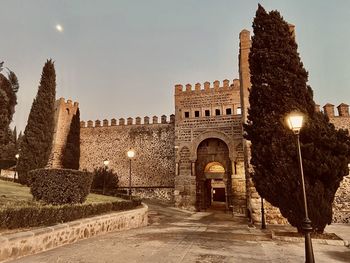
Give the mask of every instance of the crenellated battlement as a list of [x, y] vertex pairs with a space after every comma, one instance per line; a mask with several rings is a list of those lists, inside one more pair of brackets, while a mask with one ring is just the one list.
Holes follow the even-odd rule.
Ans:
[[56, 101], [56, 106], [57, 110], [59, 107], [60, 109], [65, 108], [68, 112], [70, 114], [74, 113], [72, 114], [74, 115], [79, 106], [79, 103], [77, 102], [72, 102], [72, 100], [68, 99], [66, 102], [65, 98], [62, 97], [57, 100]]
[[[324, 114], [328, 117], [330, 122], [334, 125], [336, 129], [346, 129], [350, 131], [350, 120], [349, 109], [349, 105], [342, 103], [341, 104], [337, 106], [337, 114], [339, 115], [335, 115], [335, 107], [332, 103], [327, 103], [327, 104], [323, 106], [323, 110]], [[320, 105], [315, 105], [315, 110], [319, 112], [321, 111], [320, 109]]]
[[[323, 106], [323, 111], [329, 118], [338, 117], [343, 117], [348, 118], [350, 117], [349, 112], [349, 105], [342, 103], [341, 104], [337, 106], [337, 111], [338, 115], [335, 115], [335, 107], [333, 104], [329, 103], [328, 103]], [[321, 105], [315, 105], [315, 110], [319, 112], [321, 111], [320, 106]]]
[[162, 115], [159, 120], [158, 116], [153, 116], [152, 119], [152, 124], [150, 121], [150, 117], [146, 116], [143, 119], [143, 123], [141, 117], [136, 117], [135, 120], [130, 117], [126, 118], [128, 119], [120, 118], [118, 120], [114, 118], [109, 121], [110, 120], [104, 119], [103, 121], [99, 120], [91, 121], [93, 120], [88, 120], [87, 122], [83, 121], [80, 122], [80, 127], [83, 128], [107, 127], [116, 126], [124, 126], [139, 125], [143, 125], [164, 124], [171, 124], [175, 122], [175, 115], [171, 114], [169, 118], [169, 120], [166, 115]]
[[234, 79], [230, 84], [230, 80], [226, 79], [222, 81], [222, 85], [221, 86], [220, 81], [216, 80], [213, 83], [211, 87], [211, 83], [207, 81], [203, 83], [203, 87], [200, 83], [196, 83], [193, 88], [192, 84], [187, 84], [184, 86], [181, 84], [176, 84], [175, 87], [175, 95], [186, 94], [199, 93], [204, 92], [215, 91], [222, 91], [226, 90], [239, 89], [240, 85], [240, 83], [239, 79]]

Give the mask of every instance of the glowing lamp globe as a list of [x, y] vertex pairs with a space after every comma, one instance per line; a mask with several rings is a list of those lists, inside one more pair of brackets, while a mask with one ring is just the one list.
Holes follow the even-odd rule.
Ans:
[[127, 152], [127, 156], [130, 158], [133, 158], [135, 155], [135, 151], [134, 150], [130, 150]]
[[301, 128], [302, 128], [303, 124], [303, 120], [304, 118], [302, 114], [298, 113], [292, 113], [294, 114], [290, 114], [287, 118], [287, 122], [290, 129], [295, 133], [299, 133]]

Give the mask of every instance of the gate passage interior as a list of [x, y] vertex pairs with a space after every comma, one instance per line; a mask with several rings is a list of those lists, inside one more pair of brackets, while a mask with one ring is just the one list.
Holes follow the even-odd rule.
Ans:
[[197, 150], [196, 173], [196, 206], [198, 211], [203, 211], [210, 207], [215, 203], [225, 204], [222, 207], [228, 208], [232, 202], [231, 197], [232, 197], [231, 168], [228, 147], [222, 140], [214, 138], [204, 140], [200, 143]]

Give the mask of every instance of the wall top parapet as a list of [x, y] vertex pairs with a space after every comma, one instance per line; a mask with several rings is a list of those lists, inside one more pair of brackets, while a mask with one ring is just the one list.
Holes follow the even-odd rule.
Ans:
[[141, 117], [136, 117], [135, 119], [130, 117], [126, 118], [120, 118], [117, 120], [116, 118], [112, 118], [110, 121], [106, 119], [102, 120], [103, 121], [96, 119], [98, 120], [92, 121], [94, 120], [82, 121], [80, 123], [80, 127], [83, 128], [107, 127], [118, 126], [130, 126], [149, 125], [160, 124], [158, 125], [167, 124], [174, 124], [175, 122], [175, 115], [173, 114], [172, 113], [168, 119], [166, 115], [162, 115], [159, 119], [158, 116], [151, 116], [153, 117], [146, 116], [143, 118], [143, 122], [141, 121]]
[[197, 93], [214, 92], [218, 92], [222, 91], [227, 90], [239, 89], [240, 85], [240, 83], [239, 79], [234, 79], [230, 84], [230, 80], [226, 79], [222, 81], [222, 85], [220, 85], [220, 81], [216, 80], [214, 81], [212, 86], [211, 87], [210, 82], [206, 81], [202, 87], [201, 83], [196, 83], [194, 87], [190, 84], [186, 84], [185, 87], [181, 84], [176, 84], [175, 87], [175, 95], [184, 95], [188, 94], [188, 95]]
[[77, 102], [71, 102], [73, 101], [69, 99], [68, 98], [66, 102], [65, 98], [62, 97], [57, 100], [56, 99], [56, 103], [57, 103], [62, 107], [77, 108], [79, 107], [79, 103]]
[[[338, 115], [335, 115], [334, 105], [330, 103], [328, 103], [323, 106], [323, 110], [324, 114], [328, 116], [329, 118], [338, 117], [350, 117], [349, 114], [349, 105], [344, 103], [339, 104], [337, 107]], [[320, 111], [320, 109], [319, 105], [316, 105], [316, 111]]]

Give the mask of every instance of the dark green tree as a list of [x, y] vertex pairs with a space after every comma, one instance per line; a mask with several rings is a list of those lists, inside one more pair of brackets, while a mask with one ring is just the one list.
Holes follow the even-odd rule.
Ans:
[[47, 165], [52, 146], [54, 127], [55, 98], [56, 90], [56, 77], [54, 63], [50, 58], [45, 64], [42, 72], [40, 84], [38, 88], [38, 92], [33, 102], [26, 127], [22, 138], [20, 158], [19, 157], [17, 169], [19, 174], [19, 182], [23, 184], [28, 184], [28, 179], [27, 172], [33, 169], [42, 168]]
[[0, 72], [0, 103], [1, 107], [0, 112], [0, 159], [14, 159], [14, 155], [8, 151], [11, 150], [13, 145], [12, 131], [11, 131], [9, 126], [12, 121], [15, 110], [15, 107], [17, 103], [17, 98], [16, 93], [19, 88], [18, 80], [16, 76], [13, 72], [9, 70], [8, 79]]
[[306, 116], [306, 121], [300, 135], [309, 213], [314, 231], [322, 232], [327, 224], [331, 224], [332, 216], [332, 204], [335, 193], [342, 179], [348, 172], [348, 167], [350, 148], [350, 141], [344, 130], [336, 131], [334, 127], [323, 113], [316, 112], [312, 89], [307, 85], [308, 74], [304, 68], [297, 51], [297, 45], [288, 25], [277, 11], [266, 12], [259, 4], [253, 24], [254, 34], [249, 59], [252, 85], [249, 96], [250, 108], [248, 112], [248, 123], [245, 127], [246, 136], [251, 142], [251, 163], [254, 169], [252, 176], [253, 181], [259, 194], [273, 205], [279, 207], [282, 214], [294, 226], [300, 230], [304, 216], [303, 199], [295, 136], [285, 125], [285, 119], [288, 113], [295, 111], [301, 112]]
[[76, 114], [73, 117], [70, 126], [69, 135], [68, 133], [66, 145], [63, 151], [61, 162], [63, 167], [66, 168], [79, 170], [80, 148], [80, 111], [78, 107]]
[[119, 180], [117, 174], [111, 169], [106, 168], [108, 167], [100, 167], [94, 169], [93, 178], [93, 180], [91, 188], [95, 190], [100, 190], [104, 193], [106, 191], [115, 190], [118, 186]]
[[10, 101], [7, 94], [5, 86], [10, 86], [9, 82], [3, 74], [0, 74], [0, 126], [0, 151], [1, 149], [0, 155], [2, 155], [3, 149], [3, 148], [8, 142], [8, 133], [10, 122], [11, 122], [9, 118], [10, 113], [9, 110], [9, 101]]
[[9, 129], [8, 132], [7, 139], [8, 137], [7, 144], [3, 145], [1, 155], [1, 159], [3, 160], [7, 160], [16, 161], [15, 156], [19, 151], [18, 143], [17, 142], [16, 128], [15, 126], [14, 130]]

